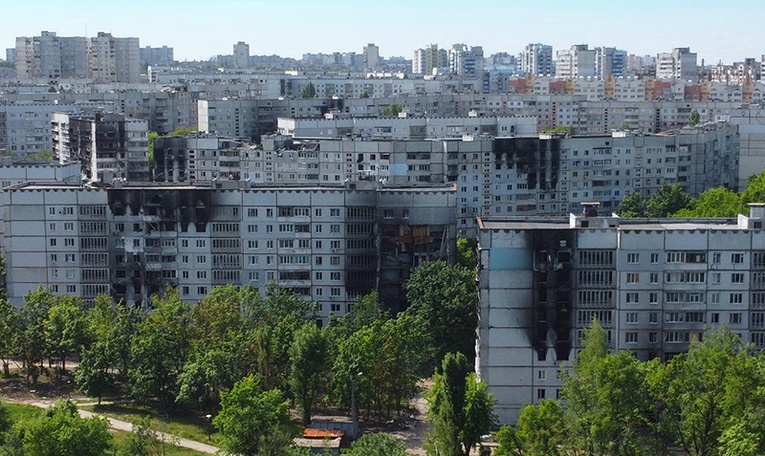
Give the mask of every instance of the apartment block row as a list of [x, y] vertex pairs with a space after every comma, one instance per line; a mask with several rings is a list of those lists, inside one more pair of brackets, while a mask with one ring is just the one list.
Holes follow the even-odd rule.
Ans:
[[[287, 136], [264, 136], [261, 148], [245, 147], [239, 151], [238, 159], [242, 170], [240, 178], [254, 185], [283, 183], [306, 185], [375, 182], [384, 185], [428, 185], [432, 183], [455, 183], [457, 188], [457, 228], [469, 236], [475, 236], [475, 217], [505, 215], [524, 216], [540, 214], [566, 215], [582, 202], [594, 200], [602, 202], [605, 210], [614, 211], [626, 193], [634, 191], [647, 198], [664, 184], [677, 184], [694, 196], [708, 188], [722, 185], [735, 189], [739, 183], [739, 135], [735, 126], [721, 123], [680, 130], [673, 134], [645, 135], [617, 131], [611, 135], [572, 137], [544, 135], [526, 138], [474, 136], [445, 140], [393, 140], [359, 141], [345, 139], [323, 140], [300, 140]], [[215, 159], [212, 152], [198, 152], [192, 157], [193, 146], [178, 144], [173, 150], [183, 158], [172, 166], [177, 167], [193, 159], [199, 162], [200, 153], [205, 153], [207, 164], [224, 159], [222, 150]], [[182, 177], [192, 170], [188, 167], [165, 174]]]
[[404, 298], [402, 286], [411, 268], [422, 262], [441, 258], [453, 261], [456, 240], [454, 186], [419, 188], [282, 187], [240, 188], [236, 185], [214, 188], [208, 185], [122, 185], [94, 188], [58, 183], [43, 184], [23, 183], [5, 189], [5, 248], [8, 276], [8, 300], [19, 306], [26, 294], [40, 286], [49, 287], [55, 292], [78, 295], [89, 301], [99, 294], [108, 294], [131, 305], [147, 305], [149, 297], [169, 284], [179, 288], [182, 298], [193, 304], [206, 296], [213, 286], [229, 284], [261, 286], [274, 281], [319, 304], [323, 322], [331, 314], [342, 315], [357, 298], [375, 289], [393, 310], [402, 307]]
[[55, 32], [43, 31], [40, 36], [16, 37], [16, 62], [17, 74], [20, 80], [33, 80], [56, 81], [61, 78], [90, 78], [103, 82], [117, 82], [136, 83], [140, 82], [140, 54], [138, 38], [117, 38], [108, 33], [100, 32], [94, 37], [58, 37]]
[[495, 409], [503, 423], [515, 423], [523, 405], [558, 396], [562, 384], [558, 374], [563, 363], [570, 365], [582, 345], [583, 330], [596, 318], [607, 331], [609, 344], [613, 350], [630, 350], [641, 360], [656, 358], [667, 359], [688, 349], [690, 342], [701, 339], [705, 330], [725, 325], [757, 349], [765, 349], [765, 232], [762, 228], [765, 217], [765, 208], [760, 204], [753, 207], [749, 216], [740, 215], [737, 220], [621, 220], [615, 217], [599, 216], [594, 206], [587, 207], [586, 215], [571, 215], [567, 218], [480, 218], [479, 223], [479, 282], [480, 304], [476, 368], [497, 401]]

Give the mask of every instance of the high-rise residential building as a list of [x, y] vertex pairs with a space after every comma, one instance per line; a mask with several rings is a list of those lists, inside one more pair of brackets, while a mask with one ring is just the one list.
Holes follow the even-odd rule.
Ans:
[[134, 83], [140, 82], [140, 52], [139, 39], [134, 37], [120, 38], [113, 37], [110, 33], [100, 32], [96, 37], [92, 37], [87, 40], [87, 51], [89, 71], [89, 76], [100, 82], [111, 82]]
[[54, 293], [78, 295], [89, 302], [102, 293], [128, 305], [148, 306], [149, 298], [173, 284], [185, 301], [195, 305], [218, 285], [249, 285], [262, 290], [272, 281], [318, 304], [317, 317], [325, 324], [331, 315], [341, 316], [350, 310], [356, 299], [376, 289], [382, 301], [396, 312], [404, 306], [403, 285], [412, 267], [434, 259], [454, 260], [456, 239], [455, 218], [455, 191], [453, 185], [434, 185], [413, 187], [380, 187], [377, 183], [327, 186], [282, 186], [240, 187], [238, 182], [190, 185], [156, 183], [152, 185], [117, 181], [114, 186], [88, 187], [60, 184], [22, 184], [9, 188], [5, 199], [7, 226], [8, 301], [22, 306], [24, 295], [40, 286], [49, 287]]
[[689, 219], [640, 220], [598, 215], [596, 204], [586, 203], [584, 214], [557, 218], [533, 218], [519, 219], [483, 217], [479, 219], [478, 268], [479, 312], [477, 371], [497, 401], [494, 407], [501, 423], [516, 423], [522, 406], [556, 396], [563, 383], [559, 374], [562, 365], [570, 366], [583, 344], [583, 332], [596, 318], [607, 334], [610, 351], [632, 351], [639, 360], [668, 359], [687, 350], [692, 341], [701, 339], [706, 329], [726, 326], [757, 350], [765, 349], [765, 254], [761, 248], [765, 243], [765, 208], [761, 203], [751, 208], [749, 215], [730, 219]]
[[482, 78], [484, 66], [484, 53], [481, 46], [470, 46], [463, 44], [454, 44], [448, 52], [449, 67], [451, 72], [460, 76]]
[[17, 66], [17, 73], [20, 79], [40, 79], [57, 80], [63, 78], [75, 78], [88, 76], [87, 41], [85, 37], [58, 37], [55, 32], [42, 31], [40, 36], [26, 37], [16, 37], [15, 55]]
[[249, 45], [242, 41], [238, 41], [233, 47], [233, 59], [234, 67], [239, 68], [248, 68], [250, 65], [249, 58], [250, 60], [250, 50]]
[[609, 76], [619, 77], [624, 75], [626, 60], [626, 51], [616, 49], [612, 47], [597, 47], [594, 49], [595, 53], [595, 75], [601, 78], [605, 78]]
[[53, 136], [53, 155], [62, 163], [73, 161], [81, 161], [83, 178], [97, 182], [110, 182], [115, 178], [123, 178], [133, 181], [140, 181], [144, 182], [149, 180], [148, 144], [148, 125], [145, 120], [131, 119], [121, 114], [97, 112], [90, 115], [55, 112], [51, 121]]
[[380, 58], [379, 51], [379, 47], [373, 43], [369, 43], [363, 50], [364, 62], [364, 70], [372, 70], [377, 68], [379, 64]]
[[6, 60], [8, 63], [15, 64], [16, 62], [16, 49], [14, 48], [7, 48], [6, 51]]
[[521, 70], [525, 73], [539, 75], [551, 75], [555, 74], [553, 56], [553, 51], [552, 46], [539, 43], [532, 44], [527, 45], [521, 55]]
[[586, 44], [574, 45], [569, 49], [557, 51], [557, 57], [555, 73], [557, 77], [564, 78], [588, 77], [597, 76], [596, 69], [596, 50], [590, 50]]
[[140, 48], [140, 58], [141, 66], [166, 66], [171, 65], [174, 61], [174, 51], [172, 47], [163, 46], [161, 47], [146, 47]]
[[443, 68], [448, 67], [448, 52], [444, 49], [439, 49], [437, 44], [430, 44], [424, 49], [419, 49], [415, 50], [412, 65], [412, 72], [418, 74], [423, 74], [428, 75], [432, 74], [434, 69]]
[[698, 78], [697, 54], [690, 52], [690, 48], [686, 47], [672, 49], [674, 51], [667, 53], [658, 53], [656, 63], [656, 77], [659, 79], [679, 79], [683, 81], [691, 81], [695, 82]]

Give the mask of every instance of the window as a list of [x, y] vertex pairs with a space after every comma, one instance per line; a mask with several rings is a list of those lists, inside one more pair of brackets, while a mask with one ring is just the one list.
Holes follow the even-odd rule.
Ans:
[[542, 388], [541, 388], [537, 390], [537, 399], [541, 400], [546, 398], [546, 390]]
[[546, 379], [546, 371], [542, 369], [541, 368], [538, 372], [537, 379], [541, 381], [545, 381]]
[[331, 296], [337, 297], [341, 295], [341, 289], [336, 287], [332, 287], [334, 288], [331, 288]]
[[732, 304], [742, 304], [743, 302], [743, 294], [741, 293], [730, 293], [729, 298], [729, 303]]
[[67, 285], [66, 288], [66, 293], [76, 293], [76, 285]]
[[719, 324], [719, 319], [720, 315], [718, 312], [714, 312], [710, 314], [710, 323], [715, 324]]
[[744, 282], [744, 274], [742, 273], [732, 273], [731, 276], [731, 283], [738, 284], [743, 284]]
[[626, 323], [629, 324], [637, 324], [638, 322], [638, 313], [636, 312], [627, 312], [626, 315]]
[[721, 273], [717, 272], [713, 272], [715, 273], [711, 273], [711, 283], [714, 284], [720, 284], [721, 282]]
[[721, 261], [721, 253], [719, 252], [714, 252], [712, 255], [712, 263], [715, 264], [719, 264]]
[[638, 343], [638, 333], [636, 332], [626, 332], [625, 335], [625, 343], [630, 344], [634, 344]]
[[651, 285], [652, 284], [658, 284], [659, 278], [659, 274], [654, 272], [655, 273], [650, 273], [650, 277], [649, 275]]
[[639, 282], [639, 273], [627, 273], [626, 276], [626, 283], [629, 284], [635, 284]]
[[57, 238], [52, 238], [48, 240], [51, 247], [55, 247], [57, 243]]
[[75, 243], [75, 242], [74, 238], [65, 238], [64, 241], [65, 244], [64, 245], [68, 247], [74, 247]]
[[627, 256], [627, 263], [634, 264], [638, 263], [639, 261], [639, 254], [637, 253], [628, 253]]
[[740, 313], [731, 313], [729, 316], [729, 323], [732, 324], [741, 324], [742, 320], [742, 314]]
[[201, 270], [203, 271], [197, 271], [197, 279], [206, 279], [207, 277], [207, 271]]
[[649, 304], [658, 304], [659, 300], [658, 298], [659, 294], [656, 292], [651, 292], [649, 295]]
[[651, 263], [654, 264], [658, 264], [659, 260], [659, 254], [657, 253], [651, 253], [650, 260]]
[[658, 312], [649, 312], [649, 323], [653, 324], [657, 324], [658, 322]]
[[631, 304], [635, 304], [639, 302], [639, 293], [635, 292], [629, 292], [631, 293], [626, 293], [626, 303]]
[[208, 292], [207, 290], [208, 290], [206, 286], [199, 286], [197, 290], [197, 294], [201, 296], [206, 296]]
[[331, 272], [330, 275], [330, 280], [335, 281], [340, 281], [341, 279], [341, 273], [339, 272]]
[[742, 264], [744, 261], [744, 254], [742, 253], [735, 253], [731, 254], [731, 262], [734, 264]]
[[655, 332], [649, 332], [649, 343], [657, 343], [658, 341], [657, 333]]
[[333, 265], [340, 265], [340, 257], [338, 256], [331, 256], [330, 259], [330, 264]]

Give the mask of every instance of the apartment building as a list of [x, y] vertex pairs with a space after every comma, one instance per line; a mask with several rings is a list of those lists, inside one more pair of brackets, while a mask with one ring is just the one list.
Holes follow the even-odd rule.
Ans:
[[586, 44], [572, 46], [569, 50], [561, 50], [557, 52], [556, 69], [555, 75], [559, 78], [563, 78], [592, 77], [597, 75], [596, 70], [596, 50], [590, 50]]
[[690, 52], [690, 48], [686, 47], [672, 49], [673, 51], [666, 53], [658, 53], [656, 61], [656, 77], [659, 79], [677, 79], [696, 82], [698, 77], [697, 54]]
[[464, 135], [517, 136], [532, 136], [537, 134], [537, 118], [530, 116], [501, 116], [435, 117], [425, 117], [402, 115], [396, 118], [386, 117], [381, 118], [353, 117], [346, 115], [336, 115], [329, 113], [323, 118], [277, 118], [278, 134], [292, 136], [297, 139], [320, 139], [351, 138], [376, 140], [380, 139], [395, 140], [460, 138]]
[[42, 285], [57, 293], [76, 294], [87, 300], [104, 293], [132, 305], [147, 305], [149, 297], [171, 284], [179, 288], [182, 298], [193, 304], [204, 298], [214, 286], [227, 284], [250, 285], [263, 289], [268, 282], [276, 282], [319, 304], [319, 315], [324, 323], [330, 314], [343, 315], [358, 297], [379, 288], [392, 309], [403, 307], [401, 285], [409, 269], [423, 261], [442, 258], [454, 261], [454, 187], [403, 188], [368, 186], [300, 187], [278, 186], [242, 189], [236, 184], [217, 189], [205, 184], [130, 185], [117, 182], [117, 186], [91, 187], [27, 183], [9, 187], [5, 202], [6, 244], [9, 301], [21, 306], [24, 295]]
[[89, 71], [87, 76], [101, 82], [140, 83], [140, 50], [139, 39], [134, 37], [122, 38], [114, 37], [109, 33], [99, 32], [96, 37], [89, 38], [87, 42], [87, 51]]
[[175, 62], [174, 55], [174, 48], [166, 46], [158, 47], [152, 47], [148, 46], [146, 47], [140, 47], [139, 54], [141, 67], [158, 65], [159, 66], [166, 66], [171, 65]]
[[154, 158], [156, 163], [154, 181], [161, 182], [190, 182], [228, 180], [243, 180], [242, 171], [251, 168], [247, 162], [249, 152], [252, 148], [239, 141], [205, 134], [192, 134], [185, 137], [159, 137], [154, 139]]
[[17, 37], [15, 50], [18, 76], [20, 80], [57, 80], [61, 78], [80, 78], [88, 76], [87, 42], [85, 37], [58, 37], [55, 32], [42, 31], [40, 36], [26, 37]]
[[383, 182], [400, 185], [454, 182], [457, 186], [457, 227], [464, 236], [476, 236], [476, 216], [493, 216], [566, 215], [582, 202], [593, 200], [601, 201], [605, 210], [615, 211], [624, 196], [634, 191], [647, 198], [665, 184], [678, 184], [694, 197], [707, 188], [723, 185], [729, 188], [737, 188], [739, 175], [738, 159], [739, 139], [737, 127], [723, 122], [654, 135], [618, 131], [605, 135], [581, 136], [518, 136], [466, 135], [460, 138], [424, 140], [300, 140], [287, 136], [264, 136], [261, 149], [249, 150], [247, 177], [254, 183], [286, 183], [306, 185], [345, 182]]
[[234, 67], [239, 68], [248, 68], [250, 65], [250, 50], [249, 45], [242, 41], [238, 41], [233, 47], [233, 61]]
[[448, 67], [448, 52], [444, 49], [439, 49], [437, 44], [431, 44], [423, 49], [419, 49], [415, 50], [412, 62], [412, 73], [418, 74], [429, 75], [433, 74], [433, 71], [442, 68]]
[[53, 156], [62, 163], [73, 161], [81, 162], [83, 178], [96, 182], [109, 182], [115, 178], [123, 178], [133, 181], [149, 182], [148, 141], [148, 127], [146, 121], [128, 118], [121, 114], [97, 112], [93, 114], [74, 114], [57, 112], [52, 115], [51, 126], [53, 137]]
[[527, 45], [521, 55], [521, 68], [524, 73], [536, 75], [551, 75], [555, 74], [553, 56], [553, 51], [552, 46], [539, 43], [533, 44]]
[[479, 282], [480, 310], [476, 367], [497, 401], [495, 411], [503, 423], [514, 423], [523, 405], [536, 403], [542, 399], [556, 397], [562, 384], [557, 374], [562, 364], [571, 362], [582, 345], [583, 331], [595, 317], [605, 329], [612, 350], [632, 350], [639, 359], [667, 358], [687, 350], [690, 342], [699, 338], [706, 329], [726, 325], [758, 349], [765, 348], [765, 255], [765, 233], [762, 229], [765, 208], [761, 204], [753, 207], [749, 216], [740, 215], [737, 220], [716, 219], [622, 220], [612, 216], [599, 216], [595, 205], [587, 207], [586, 214], [555, 218], [480, 218], [479, 223]]

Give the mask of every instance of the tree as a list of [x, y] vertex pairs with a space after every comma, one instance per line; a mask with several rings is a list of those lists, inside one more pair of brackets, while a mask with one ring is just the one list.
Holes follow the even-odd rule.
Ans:
[[503, 426], [497, 434], [497, 441], [499, 446], [494, 456], [509, 456], [519, 454], [531, 456], [555, 456], [561, 454], [560, 450], [567, 438], [564, 426], [564, 409], [557, 400], [549, 399], [544, 399], [537, 404], [525, 406], [522, 410], [515, 429], [509, 426]]
[[112, 454], [113, 447], [111, 434], [109, 432], [109, 425], [106, 419], [97, 417], [87, 418], [80, 417], [75, 404], [70, 401], [59, 401], [42, 416], [25, 423], [23, 434], [23, 446], [26, 454], [31, 454], [41, 456], [65, 456], [69, 455], [88, 456], [99, 456]]
[[198, 126], [194, 125], [196, 126], [191, 127], [183, 126], [179, 126], [169, 134], [169, 136], [176, 137], [183, 137], [188, 135], [194, 132], [198, 131]]
[[300, 94], [300, 98], [306, 99], [311, 98], [316, 98], [317, 94], [314, 84], [310, 81], [302, 90]]
[[754, 449], [756, 454], [762, 454], [765, 437], [763, 417], [765, 413], [764, 383], [765, 364], [761, 355], [755, 357], [748, 352], [750, 348], [742, 343], [738, 335], [726, 328], [721, 330], [708, 332], [702, 342], [694, 341], [687, 353], [676, 356], [665, 366], [659, 365], [651, 378], [661, 413], [660, 419], [676, 442], [689, 454], [695, 456], [718, 455], [724, 449], [730, 454], [737, 451], [745, 453]]
[[652, 195], [645, 203], [645, 215], [648, 217], [665, 217], [689, 206], [691, 200], [689, 195], [683, 191], [679, 184], [669, 185], [663, 183], [658, 192]]
[[73, 352], [78, 351], [85, 341], [86, 337], [87, 323], [86, 316], [82, 308], [83, 304], [79, 297], [63, 296], [54, 297], [54, 302], [48, 310], [48, 314], [44, 321], [44, 332], [47, 346], [50, 350], [52, 355], [56, 355], [59, 366], [57, 378], [59, 382], [66, 370], [66, 358]]
[[290, 386], [301, 414], [301, 419], [304, 426], [310, 426], [312, 409], [326, 377], [328, 360], [326, 339], [314, 323], [307, 322], [294, 333], [294, 339], [289, 351], [291, 364]]
[[477, 325], [475, 278], [475, 271], [458, 266], [448, 266], [443, 260], [433, 262], [425, 262], [413, 270], [406, 284], [407, 296], [410, 306], [406, 312], [422, 320], [425, 325], [425, 331], [431, 341], [436, 359], [441, 359], [449, 352], [460, 352], [469, 359], [473, 359], [475, 343], [475, 329]]
[[628, 192], [624, 197], [618, 207], [617, 213], [620, 217], [627, 218], [636, 218], [645, 216], [644, 204], [638, 192]]
[[147, 416], [142, 418], [136, 423], [132, 424], [132, 432], [127, 435], [120, 448], [118, 454], [126, 456], [165, 456], [167, 453], [166, 449], [168, 444], [176, 444], [177, 437], [175, 440], [167, 435], [156, 431], [152, 428], [151, 417]]
[[45, 321], [48, 315], [48, 310], [56, 299], [50, 290], [40, 287], [36, 290], [29, 292], [25, 297], [25, 304], [20, 311], [19, 328], [17, 349], [22, 360], [24, 372], [28, 383], [35, 384], [42, 371], [42, 364], [44, 356], [48, 352], [46, 343], [45, 330]]
[[649, 394], [645, 374], [639, 361], [629, 352], [608, 355], [607, 334], [597, 320], [593, 320], [591, 327], [585, 331], [584, 346], [577, 359], [572, 364], [572, 373], [560, 370], [564, 383], [561, 393], [566, 402], [566, 409], [568, 444], [575, 452], [590, 454], [643, 454], [649, 446], [642, 436], [647, 435]]
[[10, 376], [9, 361], [14, 354], [17, 348], [17, 335], [20, 330], [19, 325], [19, 315], [17, 309], [8, 302], [5, 298], [0, 299], [0, 358], [2, 361], [3, 375], [6, 379]]
[[692, 126], [698, 125], [701, 121], [701, 117], [698, 111], [694, 109], [691, 113], [689, 117], [689, 124]]
[[140, 324], [138, 334], [132, 339], [130, 377], [132, 394], [139, 399], [157, 398], [163, 407], [168, 408], [174, 403], [178, 393], [178, 377], [182, 370], [188, 356], [189, 344], [188, 332], [190, 313], [189, 305], [181, 300], [176, 289], [168, 287], [162, 296], [156, 295], [151, 299], [154, 310], [149, 317]]
[[394, 103], [387, 106], [380, 111], [380, 117], [396, 117], [399, 113], [403, 111], [404, 107], [404, 104], [398, 104]]
[[346, 456], [407, 456], [408, 454], [406, 445], [390, 434], [382, 433], [365, 434], [353, 443], [351, 449], [346, 453]]
[[433, 426], [427, 437], [426, 449], [429, 454], [439, 456], [468, 456], [475, 445], [480, 442], [480, 436], [489, 432], [495, 421], [493, 410], [494, 399], [487, 391], [487, 385], [477, 380], [475, 373], [470, 373], [465, 356], [460, 353], [448, 353], [443, 359], [441, 372], [434, 373], [434, 385], [426, 397], [429, 405], [428, 418]]
[[280, 391], [275, 389], [261, 392], [258, 380], [253, 376], [248, 376], [235, 384], [231, 391], [221, 393], [221, 412], [214, 418], [213, 423], [220, 432], [220, 443], [223, 449], [231, 453], [252, 456], [259, 454], [271, 444], [269, 440], [273, 437], [288, 434], [290, 421], [289, 414], [289, 403], [283, 399]]
[[688, 208], [684, 208], [670, 215], [674, 217], [683, 217], [687, 218], [700, 217], [735, 217], [742, 212], [745, 207], [739, 194], [724, 187], [717, 187], [708, 189], [701, 193], [697, 199], [692, 200]]
[[86, 395], [93, 397], [97, 397], [99, 406], [104, 394], [111, 390], [114, 382], [112, 375], [109, 372], [113, 364], [112, 360], [113, 358], [110, 347], [106, 343], [98, 341], [84, 350], [79, 365], [75, 371], [75, 382], [79, 390]]
[[[157, 137], [159, 137], [159, 133], [153, 131], [149, 131], [147, 137], [149, 166], [152, 171], [156, 168], [156, 162], [154, 148], [154, 142]], [[153, 171], [152, 173], [152, 179], [153, 177]]]
[[477, 243], [475, 239], [459, 238], [457, 241], [457, 264], [469, 270], [474, 271], [477, 265], [476, 252]]

